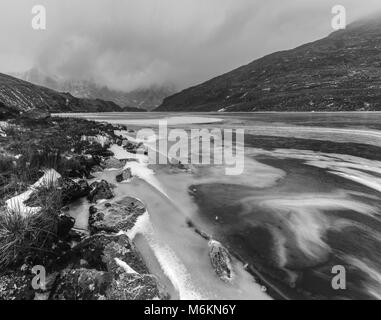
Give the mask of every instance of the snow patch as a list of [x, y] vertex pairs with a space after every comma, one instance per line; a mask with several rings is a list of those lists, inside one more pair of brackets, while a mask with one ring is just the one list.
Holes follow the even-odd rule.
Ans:
[[28, 200], [34, 191], [35, 191], [40, 187], [45, 186], [54, 185], [61, 176], [58, 172], [53, 169], [49, 169], [44, 172], [44, 175], [25, 192], [6, 201], [7, 208], [12, 212], [17, 212], [24, 216], [35, 214], [42, 208], [36, 207], [28, 207], [23, 203]]
[[127, 274], [139, 274], [134, 270], [125, 262], [117, 258], [114, 258], [115, 261], [117, 265], [123, 269]]
[[127, 151], [122, 147], [117, 145], [111, 145], [110, 149], [114, 154], [115, 158], [120, 160], [125, 159], [135, 159], [138, 161], [127, 161], [126, 166], [125, 164], [124, 170], [130, 168], [132, 175], [137, 177], [145, 181], [156, 189], [165, 196], [169, 198], [165, 191], [164, 191], [163, 187], [156, 177], [155, 178], [155, 173], [152, 169], [148, 168], [149, 163], [148, 156], [141, 154], [134, 154]]

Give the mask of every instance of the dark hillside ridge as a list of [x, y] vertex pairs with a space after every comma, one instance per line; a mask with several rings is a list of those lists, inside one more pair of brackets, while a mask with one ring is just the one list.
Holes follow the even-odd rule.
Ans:
[[4, 74], [0, 74], [0, 117], [4, 118], [8, 115], [15, 115], [29, 111], [35, 110], [53, 113], [70, 112], [100, 112], [129, 111], [123, 109], [113, 102], [96, 99], [82, 99], [76, 98], [68, 93], [62, 93], [40, 86], [35, 85], [30, 83]]
[[251, 111], [381, 111], [381, 18], [378, 16], [373, 18], [356, 22], [348, 26], [347, 29], [335, 32], [323, 39], [303, 45], [295, 49], [273, 53], [230, 72], [166, 98], [161, 106], [154, 111], [220, 111], [226, 112]]

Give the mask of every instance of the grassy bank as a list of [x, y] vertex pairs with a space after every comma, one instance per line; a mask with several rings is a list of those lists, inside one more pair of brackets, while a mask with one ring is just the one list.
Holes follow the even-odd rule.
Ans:
[[43, 175], [45, 170], [52, 169], [57, 171], [63, 179], [69, 178], [73, 179], [77, 178], [81, 179], [91, 177], [91, 168], [100, 163], [103, 158], [112, 155], [108, 149], [108, 143], [103, 145], [96, 141], [95, 137], [100, 136], [107, 137], [107, 142], [117, 138], [114, 134], [114, 127], [108, 124], [88, 121], [80, 119], [58, 118], [50, 118], [39, 121], [37, 120], [21, 119], [10, 120], [2, 129], [4, 133], [0, 138], [0, 266], [0, 270], [18, 267], [27, 262], [32, 264], [45, 263], [59, 254], [54, 244], [59, 242], [58, 227], [61, 210], [65, 203], [65, 196], [60, 188], [55, 185], [43, 185], [37, 190], [27, 206], [39, 208], [39, 213], [31, 215], [24, 215], [16, 209], [11, 210], [5, 205], [7, 200], [23, 193]]

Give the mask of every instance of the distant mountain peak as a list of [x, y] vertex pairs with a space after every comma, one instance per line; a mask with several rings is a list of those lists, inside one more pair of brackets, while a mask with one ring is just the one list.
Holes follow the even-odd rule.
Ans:
[[103, 85], [99, 85], [90, 80], [64, 79], [49, 76], [37, 68], [33, 68], [23, 73], [16, 73], [12, 75], [18, 78], [35, 84], [40, 85], [62, 92], [67, 92], [78, 98], [95, 99], [100, 99], [113, 102], [119, 105], [123, 108], [129, 109], [134, 108], [146, 110], [151, 110], [159, 106], [162, 102], [164, 98], [174, 93], [175, 91], [173, 86], [153, 86], [143, 89], [139, 89], [131, 91], [127, 91], [113, 90]]

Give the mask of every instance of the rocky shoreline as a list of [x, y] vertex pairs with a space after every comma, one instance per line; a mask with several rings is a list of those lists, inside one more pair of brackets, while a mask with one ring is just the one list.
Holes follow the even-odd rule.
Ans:
[[[127, 196], [121, 199], [114, 199], [113, 186], [105, 180], [96, 181], [89, 185], [87, 179], [93, 178], [92, 172], [113, 168], [121, 170], [121, 181], [131, 178], [131, 172], [123, 169], [127, 161], [116, 160], [108, 149], [111, 144], [122, 146], [130, 152], [135, 153], [142, 146], [114, 134], [114, 130], [125, 130], [125, 127], [89, 122], [82, 120], [49, 118], [45, 124], [40, 124], [39, 133], [36, 137], [36, 145], [40, 144], [53, 132], [68, 143], [66, 150], [59, 150], [60, 156], [67, 161], [74, 161], [75, 165], [58, 166], [57, 171], [49, 168], [44, 164], [35, 171], [54, 170], [59, 178], [54, 181], [52, 186], [42, 185], [27, 193], [27, 198], [20, 198], [18, 191], [10, 202], [7, 193], [2, 202], [8, 200], [1, 210], [1, 214], [13, 216], [23, 214], [27, 217], [31, 212], [15, 212], [8, 205], [22, 199], [24, 208], [44, 208], [46, 198], [51, 197], [51, 188], [59, 193], [59, 205], [54, 208], [55, 233], [44, 245], [45, 253], [35, 255], [29, 254], [14, 256], [15, 260], [2, 265], [0, 276], [0, 300], [26, 299], [79, 300], [148, 300], [169, 298], [153, 275], [149, 271], [131, 239], [126, 234], [134, 225], [138, 217], [147, 211], [139, 200]], [[1, 142], [3, 156], [16, 161], [15, 149], [21, 149], [23, 135], [32, 130], [29, 122], [13, 120], [3, 129], [4, 137]], [[68, 205], [77, 199], [86, 197], [91, 204], [89, 220], [89, 236], [74, 229], [75, 219], [68, 214]], [[43, 266], [46, 272], [46, 281], [39, 281], [40, 289], [36, 290], [32, 288], [32, 281], [36, 276], [32, 269], [37, 265]], [[70, 130], [62, 131], [68, 126], [77, 132], [73, 136], [69, 136]], [[22, 154], [17, 158], [21, 159], [29, 155]]]
[[[126, 195], [116, 197], [115, 189], [119, 184], [128, 183], [134, 179], [131, 167], [134, 162], [141, 160], [127, 157], [122, 159], [111, 151], [121, 147], [129, 154], [146, 153], [145, 145], [130, 140], [117, 133], [129, 131], [123, 126], [77, 119], [61, 118], [44, 118], [43, 123], [36, 120], [26, 122], [18, 120], [10, 121], [3, 130], [5, 137], [0, 140], [4, 156], [11, 158], [14, 166], [32, 156], [24, 151], [31, 148], [23, 146], [23, 138], [33, 136], [33, 147], [39, 161], [33, 167], [37, 172], [33, 178], [50, 182], [13, 190], [13, 198], [9, 194], [4, 194], [2, 203], [7, 200], [1, 210], [0, 220], [3, 212], [15, 215], [15, 202], [21, 201], [26, 216], [31, 213], [30, 209], [45, 212], [45, 207], [49, 206], [53, 220], [56, 224], [53, 237], [48, 238], [41, 250], [21, 254], [2, 267], [0, 273], [0, 300], [28, 299], [51, 300], [135, 300], [170, 299], [170, 295], [156, 277], [150, 273], [140, 253], [129, 235], [140, 217], [148, 213], [144, 203], [139, 199]], [[185, 222], [205, 240], [205, 246], [208, 250], [211, 267], [221, 282], [229, 283], [234, 280], [235, 274], [231, 256], [227, 248], [197, 227], [190, 221]], [[88, 230], [75, 229], [76, 221], [70, 214], [70, 206], [77, 200], [85, 201], [88, 212]], [[34, 266], [44, 266], [46, 273], [46, 283], [41, 282], [38, 290], [33, 289], [32, 280], [37, 276], [33, 271]], [[107, 180], [95, 178], [100, 172], [112, 170], [118, 173]], [[179, 163], [176, 168], [190, 171]], [[50, 161], [51, 153], [55, 158], [54, 162]], [[48, 145], [48, 151], [40, 146]], [[55, 140], [51, 149], [53, 135]], [[24, 181], [32, 184], [34, 180]], [[11, 202], [13, 207], [9, 208]]]

